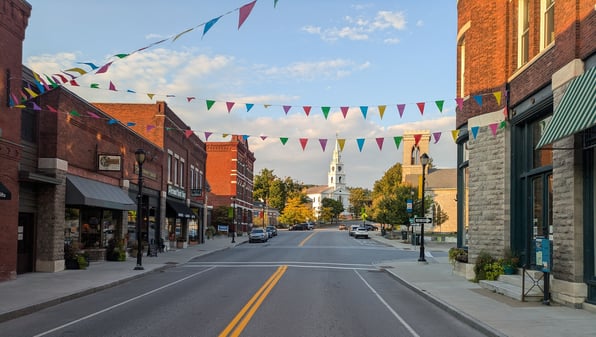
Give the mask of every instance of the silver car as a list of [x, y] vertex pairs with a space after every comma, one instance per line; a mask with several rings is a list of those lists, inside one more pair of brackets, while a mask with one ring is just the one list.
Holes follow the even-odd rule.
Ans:
[[249, 234], [249, 243], [258, 242], [267, 242], [268, 240], [268, 233], [264, 230], [261, 228], [253, 228]]

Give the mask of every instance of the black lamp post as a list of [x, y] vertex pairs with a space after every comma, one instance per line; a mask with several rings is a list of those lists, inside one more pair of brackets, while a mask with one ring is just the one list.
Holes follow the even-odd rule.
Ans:
[[142, 149], [137, 149], [135, 152], [135, 158], [139, 168], [138, 177], [138, 186], [137, 205], [136, 226], [137, 248], [137, 263], [134, 270], [144, 270], [142, 263], [142, 248], [141, 235], [142, 207], [142, 199], [143, 177], [143, 171], [142, 167], [144, 162], [146, 158], [146, 152]]
[[232, 235], [232, 243], [235, 243], [236, 222], [235, 210], [236, 206], [236, 199], [235, 197], [231, 197], [231, 199], [233, 203], [233, 210], [232, 229], [231, 233]]
[[[422, 180], [421, 195], [422, 217], [426, 216], [425, 215], [425, 204], [424, 206], [425, 196], [424, 192], [425, 184], [425, 169], [429, 161], [429, 156], [425, 153], [423, 153], [420, 158], [422, 166]], [[424, 222], [421, 222], [421, 228], [420, 255], [418, 261], [421, 262], [426, 262], [425, 256], [424, 239]]]

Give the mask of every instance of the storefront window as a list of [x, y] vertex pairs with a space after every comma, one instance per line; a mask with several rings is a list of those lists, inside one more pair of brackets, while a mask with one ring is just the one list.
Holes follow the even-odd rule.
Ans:
[[65, 208], [65, 244], [69, 244], [69, 245], [73, 242], [79, 242], [80, 236], [79, 228], [80, 224], [80, 209], [76, 208]]
[[107, 247], [109, 240], [114, 238], [115, 232], [116, 230], [113, 215], [113, 211], [109, 210], [104, 210], [102, 216], [102, 223], [103, 243], [103, 247]]
[[545, 145], [540, 149], [535, 149], [538, 143], [545, 131], [546, 127], [552, 118], [552, 116], [539, 120], [531, 125], [533, 134], [532, 138], [533, 142], [533, 168], [538, 168], [540, 167], [552, 165], [552, 144]]
[[100, 218], [97, 216], [89, 216], [85, 221], [84, 219], [81, 228], [81, 242], [84, 248], [100, 248], [101, 238]]

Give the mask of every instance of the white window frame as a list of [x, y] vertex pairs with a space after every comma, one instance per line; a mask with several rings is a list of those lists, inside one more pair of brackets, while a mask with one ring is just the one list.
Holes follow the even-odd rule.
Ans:
[[541, 34], [540, 41], [540, 49], [542, 50], [546, 48], [554, 42], [554, 22], [555, 0], [541, 0], [541, 7], [540, 30]]
[[180, 169], [179, 186], [183, 188], [185, 183], [185, 162], [184, 158], [180, 158], [180, 162], [179, 165]]
[[530, 58], [529, 56], [530, 38], [530, 19], [529, 10], [530, 0], [519, 0], [518, 5], [518, 68], [520, 68], [528, 62]]
[[167, 175], [168, 183], [172, 183], [172, 168], [173, 156], [173, 152], [172, 152], [168, 150], [168, 154], [167, 171]]
[[178, 186], [178, 175], [179, 171], [178, 170], [180, 157], [176, 153], [174, 156], [173, 165], [174, 163], [173, 167], [172, 172], [173, 170], [173, 176], [172, 181], [174, 185]]

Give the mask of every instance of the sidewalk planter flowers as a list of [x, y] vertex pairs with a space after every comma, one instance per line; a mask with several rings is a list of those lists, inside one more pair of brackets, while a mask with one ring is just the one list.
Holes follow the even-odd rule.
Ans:
[[474, 266], [474, 270], [475, 274], [474, 282], [478, 282], [481, 280], [485, 280], [494, 281], [498, 279], [498, 277], [504, 273], [503, 267], [501, 261], [494, 258], [488, 253], [482, 250], [477, 257], [476, 262]]
[[64, 251], [65, 269], [86, 269], [89, 265], [89, 258], [85, 252], [79, 250], [79, 243], [74, 243], [70, 244], [64, 244]]
[[512, 253], [511, 250], [505, 250], [503, 259], [500, 260], [505, 275], [512, 275], [517, 273], [517, 269], [519, 266], [519, 258]]

